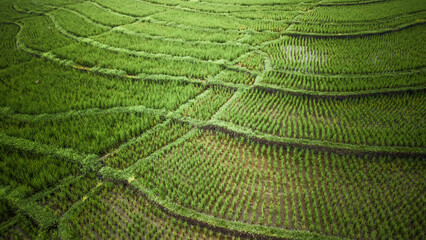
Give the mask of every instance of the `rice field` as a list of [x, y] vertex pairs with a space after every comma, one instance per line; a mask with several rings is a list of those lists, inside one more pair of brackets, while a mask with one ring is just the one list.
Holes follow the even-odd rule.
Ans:
[[287, 240], [322, 239], [340, 240], [353, 239], [372, 240], [379, 239], [423, 240], [426, 236], [426, 5], [420, 0], [164, 0], [0, 0], [0, 239], [204, 239], [208, 240], [279, 239]]

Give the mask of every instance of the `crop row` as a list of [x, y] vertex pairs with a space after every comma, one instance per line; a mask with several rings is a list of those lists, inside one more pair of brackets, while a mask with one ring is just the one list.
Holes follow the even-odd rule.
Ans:
[[293, 72], [276, 71], [272, 70], [267, 72], [262, 78], [262, 82], [275, 85], [277, 86], [315, 91], [334, 92], [361, 91], [380, 89], [384, 89], [404, 87], [424, 85], [426, 76], [424, 71], [407, 74], [389, 75], [365, 76], [343, 76], [339, 75], [335, 76], [300, 74]]
[[264, 70], [265, 70], [265, 57], [255, 52], [251, 52], [251, 53], [246, 55], [242, 58], [240, 58], [237, 64], [238, 66], [246, 68], [252, 71], [256, 71], [261, 72]]
[[422, 37], [426, 27], [425, 25], [422, 25], [396, 32], [380, 35], [376, 35], [360, 38], [336, 38], [330, 39], [318, 38], [286, 37], [279, 41], [263, 46], [262, 49], [269, 54], [274, 68], [285, 70], [312, 73], [344, 74], [375, 73], [402, 71], [422, 67], [426, 65], [424, 56], [426, 50], [422, 47], [425, 40]]
[[0, 24], [0, 52], [1, 56], [0, 61], [0, 69], [6, 68], [29, 60], [31, 58], [25, 52], [19, 51], [18, 47], [16, 43], [16, 35], [19, 29], [18, 26], [10, 24]]
[[[254, 5], [257, 7], [265, 5], [266, 6], [270, 5], [274, 7], [276, 7], [274, 6], [280, 7], [280, 5], [295, 4], [301, 3], [299, 1], [295, 0], [289, 0], [285, 1], [279, 0], [203, 0], [203, 2], [206, 2], [220, 4], [232, 4], [236, 5], [249, 6]], [[317, 1], [315, 0], [308, 0], [303, 2], [308, 3], [309, 3]]]
[[86, 1], [84, 2], [66, 6], [69, 8], [79, 12], [79, 13], [83, 14], [93, 21], [102, 24], [110, 26], [117, 26], [133, 22], [135, 18], [128, 16], [119, 14], [108, 10], [93, 2], [88, 2]]
[[176, 81], [156, 81], [142, 80], [134, 81], [130, 79], [114, 79], [110, 77], [86, 73], [41, 60], [36, 59], [18, 66], [11, 67], [0, 72], [0, 77], [3, 81], [0, 82], [0, 91], [3, 97], [0, 101], [0, 106], [7, 106], [16, 112], [27, 113], [54, 113], [63, 112], [71, 110], [80, 110], [92, 108], [98, 108], [102, 109], [114, 107], [120, 107], [143, 105], [151, 108], [173, 110], [198, 94], [203, 90], [202, 86], [191, 84], [180, 83]]
[[95, 2], [104, 7], [111, 9], [116, 12], [136, 17], [142, 17], [154, 14], [154, 13], [161, 12], [167, 10], [167, 8], [156, 4], [152, 4], [147, 2], [132, 0], [123, 0], [119, 2], [112, 0], [95, 0]]
[[421, 103], [425, 101], [425, 96], [423, 92], [408, 93], [339, 99], [327, 98], [314, 98], [307, 96], [299, 96], [277, 93], [270, 93], [260, 90], [247, 90], [238, 100], [234, 102], [225, 110], [227, 114], [220, 115], [221, 119], [249, 129], [284, 137], [366, 145], [385, 146], [395, 146], [426, 147], [425, 121], [424, 116], [426, 112], [425, 106]]
[[150, 57], [130, 55], [126, 52], [116, 51], [99, 48], [85, 43], [81, 43], [54, 50], [53, 52], [63, 59], [71, 60], [83, 66], [94, 67], [96, 66], [109, 69], [117, 69], [126, 71], [127, 73], [136, 75], [141, 73], [154, 74], [165, 74], [175, 76], [184, 76], [196, 78], [204, 78], [215, 75], [220, 71], [221, 67], [217, 64], [205, 62], [195, 62], [191, 60], [177, 60], [160, 57]]
[[87, 20], [70, 10], [62, 9], [51, 11], [50, 15], [53, 15], [55, 19], [63, 28], [72, 33], [78, 36], [85, 37], [100, 34], [110, 29], [109, 27], [98, 24]]
[[106, 183], [103, 188], [100, 194], [89, 198], [85, 201], [84, 206], [78, 215], [72, 218], [70, 222], [75, 228], [76, 237], [82, 239], [107, 239], [113, 237], [115, 239], [231, 239], [229, 236], [194, 225], [180, 219], [166, 215], [154, 205], [146, 201], [143, 197], [132, 190], [122, 185], [115, 186], [111, 183]]
[[167, 121], [163, 123], [158, 125], [150, 131], [142, 135], [136, 139], [132, 140], [127, 143], [117, 151], [113, 153], [102, 161], [107, 165], [114, 168], [123, 169], [129, 167], [134, 164], [138, 160], [148, 156], [152, 153], [166, 145], [174, 141], [189, 131], [190, 127], [187, 125], [178, 123], [171, 121]]
[[217, 87], [213, 87], [204, 97], [195, 101], [189, 106], [180, 113], [185, 117], [189, 117], [201, 120], [209, 120], [216, 112], [232, 95], [233, 91], [225, 88]]
[[394, 0], [390, 1], [385, 1], [371, 4], [340, 6], [326, 6], [316, 7], [311, 11], [303, 15], [301, 15], [296, 19], [301, 21], [316, 22], [372, 22], [387, 18], [394, 18], [404, 14], [421, 11], [424, 11], [424, 5], [422, 0]]
[[[287, 1], [287, 4], [273, 5], [256, 5], [248, 4], [245, 1], [242, 5], [240, 4], [235, 4], [227, 2], [225, 3], [216, 3], [205, 1], [194, 2], [182, 0], [145, 0], [149, 2], [160, 4], [173, 7], [179, 7], [189, 9], [196, 11], [216, 13], [228, 13], [232, 15], [234, 14], [245, 13], [262, 14], [262, 12], [270, 12], [279, 11], [283, 14], [285, 14], [285, 11], [304, 11], [308, 9], [309, 5], [299, 4], [292, 4]], [[269, 17], [265, 13], [265, 18]]]
[[29, 14], [19, 12], [15, 10], [15, 5], [17, 1], [1, 0], [0, 3], [0, 21], [12, 21], [29, 16]]
[[75, 41], [66, 37], [59, 32], [55, 27], [52, 21], [48, 17], [44, 16], [34, 16], [36, 17], [31, 17], [20, 20], [23, 26], [19, 35], [24, 43], [30, 48], [35, 49], [46, 52], [56, 48], [63, 47], [73, 43], [75, 43]]
[[[44, 230], [40, 230], [36, 224], [27, 217], [22, 215], [18, 215], [16, 219], [12, 224], [5, 226], [1, 229], [0, 240], [12, 240], [31, 239], [35, 239], [38, 237], [41, 239], [49, 239], [48, 231]], [[49, 231], [52, 232], [54, 231]]]
[[134, 137], [139, 135], [144, 131], [150, 128], [161, 121], [158, 116], [154, 116], [139, 112], [102, 111], [92, 114], [76, 114], [60, 116], [56, 118], [50, 119], [48, 117], [39, 119], [33, 121], [25, 119], [17, 119], [12, 116], [6, 115], [0, 115], [1, 131], [10, 136], [19, 137], [46, 144], [50, 144], [62, 148], [72, 148], [75, 150], [86, 153], [96, 153], [94, 154], [104, 153], [111, 148]]
[[267, 30], [271, 31], [278, 32], [285, 30], [288, 26], [287, 21], [278, 21], [258, 20], [240, 19], [235, 17], [229, 16], [223, 16], [212, 14], [200, 13], [173, 9], [169, 10], [155, 14], [152, 17], [159, 20], [170, 22], [174, 22], [182, 24], [200, 27], [211, 28], [216, 28], [232, 30], [247, 30], [249, 29], [257, 31], [263, 31]]
[[244, 44], [249, 44], [253, 46], [257, 45], [263, 42], [275, 39], [279, 37], [278, 33], [268, 31], [259, 33], [251, 31], [247, 32], [219, 29], [221, 28], [207, 28], [181, 24], [173, 22], [160, 21], [152, 18], [147, 18], [134, 23], [121, 26], [117, 29], [124, 28], [136, 32], [153, 36], [162, 36], [166, 38], [172, 38], [177, 40], [200, 41], [206, 41], [223, 43], [225, 42], [234, 43], [237, 41]]
[[126, 29], [137, 32], [155, 36], [162, 36], [168, 38], [174, 38], [191, 41], [208, 41], [217, 42], [221, 43], [229, 41], [235, 41], [242, 37], [243, 37], [243, 33], [233, 32], [221, 30], [211, 31], [203, 31], [195, 29], [180, 27], [167, 24], [164, 22], [159, 22], [152, 20], [147, 20], [145, 21], [138, 21], [134, 23], [121, 26]]
[[350, 23], [352, 22], [344, 23], [297, 23], [290, 25], [287, 30], [293, 32], [307, 33], [330, 34], [334, 34], [336, 37], [340, 34], [345, 34], [350, 33], [354, 34], [373, 33], [380, 33], [386, 31], [391, 31], [400, 29], [418, 23], [423, 22], [424, 17], [425, 13], [421, 12], [415, 14], [405, 15], [384, 21], [356, 23]]
[[210, 43], [175, 41], [165, 41], [161, 39], [156, 39], [134, 33], [133, 34], [116, 31], [112, 31], [110, 32], [92, 38], [92, 39], [111, 46], [137, 51], [141, 51], [153, 53], [160, 53], [178, 56], [190, 56], [205, 60], [218, 60], [223, 59], [228, 60], [232, 60], [245, 53], [250, 49], [243, 45], [218, 44]]
[[46, 208], [50, 211], [54, 212], [54, 215], [59, 217], [67, 211], [74, 203], [78, 201], [94, 187], [96, 186], [97, 182], [92, 173], [91, 175], [77, 178], [77, 180], [66, 184], [61, 186], [52, 193], [39, 199], [37, 202]]
[[236, 84], [240, 84], [249, 85], [253, 84], [255, 80], [255, 76], [250, 74], [250, 73], [243, 72], [230, 70], [226, 70], [228, 71], [224, 71], [219, 75], [218, 79], [225, 82], [228, 82]]
[[12, 149], [6, 146], [0, 145], [0, 156], [2, 160], [0, 163], [0, 179], [3, 186], [18, 191], [22, 197], [25, 197], [46, 189], [58, 183], [62, 178], [79, 173], [78, 166], [62, 159], [59, 159], [53, 156], [36, 154], [31, 152]]
[[317, 152], [296, 148], [284, 148], [256, 143], [240, 138], [233, 138], [226, 134], [201, 131], [193, 138], [174, 147], [164, 155], [148, 162], [137, 170], [138, 176], [136, 180], [161, 198], [166, 198], [182, 206], [217, 218], [247, 223], [287, 229], [303, 230], [336, 236], [361, 239], [415, 239], [421, 236], [425, 211], [422, 207], [426, 200], [423, 192], [425, 188], [425, 178], [422, 173], [425, 169], [425, 163], [418, 158], [414, 159], [364, 156], [365, 157], [345, 156], [327, 152]]

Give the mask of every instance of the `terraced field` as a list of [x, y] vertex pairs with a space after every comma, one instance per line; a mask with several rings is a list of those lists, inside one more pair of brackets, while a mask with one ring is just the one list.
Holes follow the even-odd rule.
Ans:
[[420, 240], [426, 237], [426, 3], [421, 0], [52, 0], [0, 0], [0, 239], [347, 239], [383, 239]]

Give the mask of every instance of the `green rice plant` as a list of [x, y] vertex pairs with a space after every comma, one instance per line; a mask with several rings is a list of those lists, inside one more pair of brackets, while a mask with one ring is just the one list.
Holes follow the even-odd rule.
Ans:
[[[207, 228], [198, 226], [194, 227], [193, 223], [189, 222], [167, 215], [155, 205], [147, 201], [136, 192], [126, 187], [116, 187], [111, 183], [106, 183], [102, 188], [101, 194], [92, 196], [86, 200], [78, 215], [73, 217], [69, 220], [69, 224], [74, 228], [73, 231], [79, 238], [88, 238], [114, 235], [118, 239], [133, 239], [137, 236], [149, 239], [200, 239], [199, 236], [207, 233]], [[224, 239], [230, 239], [228, 235], [214, 231], [209, 231], [209, 239]], [[106, 226], [101, 230], [99, 226]]]
[[7, 21], [11, 21], [26, 17], [30, 16], [29, 15], [29, 14], [16, 11], [15, 6], [14, 8], [15, 1], [5, 0], [0, 0], [0, 20]]
[[110, 29], [109, 27], [92, 22], [87, 21], [87, 20], [80, 16], [75, 12], [65, 9], [59, 9], [51, 12], [50, 13], [59, 24], [62, 27], [67, 31], [72, 33], [78, 36], [85, 37], [100, 34]]
[[268, 19], [277, 21], [284, 20], [290, 21], [297, 16], [301, 14], [301, 12], [297, 11], [284, 11], [280, 8], [277, 9], [279, 10], [263, 10], [263, 8], [262, 7], [262, 11], [241, 11], [229, 14], [231, 15], [239, 18], [248, 19], [255, 19], [263, 20]]
[[28, 0], [18, 0], [14, 1], [6, 0], [2, 0], [3, 3], [1, 5], [3, 6], [8, 5], [12, 8], [4, 12], [5, 13], [14, 14], [14, 12], [19, 12], [21, 16], [29, 16], [32, 14], [26, 12], [34, 11], [47, 12], [51, 10], [52, 6], [41, 4], [39, 2]]
[[72, 113], [56, 117], [50, 117], [47, 115], [43, 120], [43, 117], [32, 121], [15, 119], [11, 116], [5, 115], [1, 115], [1, 130], [6, 134], [11, 136], [29, 139], [34, 141], [52, 145], [64, 148], [71, 148], [86, 153], [90, 153], [101, 154], [137, 135], [150, 128], [161, 121], [158, 117], [139, 112], [103, 111], [85, 114]]
[[426, 110], [424, 105], [418, 103], [426, 101], [424, 95], [420, 92], [360, 97], [355, 97], [339, 99], [327, 98], [313, 98], [309, 96], [300, 96], [281, 93], [270, 93], [260, 90], [246, 91], [240, 98], [225, 109], [226, 115], [219, 116], [222, 120], [265, 133], [290, 138], [296, 138], [365, 145], [388, 146], [426, 147], [426, 133], [422, 127], [425, 123], [423, 117]]
[[221, 68], [218, 64], [207, 62], [195, 62], [192, 60], [178, 60], [162, 57], [161, 56], [155, 57], [133, 56], [123, 52], [119, 52], [103, 49], [82, 43], [80, 43], [54, 50], [54, 53], [61, 58], [71, 60], [79, 64], [90, 67], [98, 67], [123, 70], [130, 74], [134, 74], [136, 75], [141, 73], [156, 74], [164, 74], [176, 76], [183, 76], [199, 78], [204, 78], [215, 75]]
[[239, 63], [235, 64], [241, 67], [244, 67], [248, 69], [253, 71], [257, 71], [261, 72], [264, 70], [265, 58], [265, 57], [257, 53], [253, 52], [253, 53], [248, 54], [241, 59], [240, 58], [238, 62]]
[[[239, 4], [228, 3], [230, 2], [222, 3], [215, 3], [207, 1], [197, 2], [186, 1], [182, 1], [178, 4], [187, 8], [202, 11], [209, 12], [234, 14], [243, 18], [251, 18], [261, 18], [262, 15], [265, 19], [270, 19], [279, 13], [276, 12], [281, 12], [281, 15], [287, 15], [289, 11], [306, 11], [309, 6], [308, 4], [271, 4], [267, 2], [259, 2], [256, 4], [251, 4], [246, 2]], [[277, 14], [270, 15], [272, 14], [265, 14], [273, 12]], [[161, 1], [159, 0], [150, 0], [153, 1]], [[177, 1], [173, 1], [174, 3]]]
[[3, 81], [0, 82], [0, 93], [5, 97], [0, 100], [0, 106], [8, 107], [15, 112], [36, 114], [37, 113], [54, 113], [63, 112], [71, 110], [81, 110], [91, 108], [98, 108], [103, 109], [115, 107], [122, 107], [142, 105], [152, 108], [159, 109], [173, 110], [183, 103], [194, 97], [202, 91], [204, 87], [194, 84], [180, 83], [176, 81], [166, 81], [134, 80], [125, 78], [119, 79], [87, 73], [40, 60], [33, 60], [18, 66], [15, 66], [0, 72], [0, 77]]
[[153, 53], [159, 53], [168, 54], [176, 56], [189, 56], [205, 60], [218, 60], [223, 59], [228, 60], [232, 60], [243, 54], [249, 50], [246, 46], [240, 45], [196, 42], [176, 41], [166, 41], [163, 39], [157, 39], [135, 33], [130, 34], [130, 33], [115, 31], [110, 31], [110, 32], [91, 38], [102, 43], [112, 46], [131, 50], [148, 52]]
[[42, 230], [29, 218], [23, 215], [18, 215], [16, 219], [12, 224], [8, 225], [2, 229], [2, 233], [1, 235], [2, 239], [11, 239], [15, 240], [22, 239], [34, 239], [38, 236], [43, 235], [43, 232], [47, 231], [46, 230]]
[[62, 159], [60, 159], [47, 155], [38, 155], [30, 152], [11, 149], [1, 144], [0, 149], [1, 162], [0, 175], [2, 186], [8, 186], [19, 191], [22, 196], [25, 197], [48, 188], [59, 182], [62, 178], [79, 173], [78, 166]]
[[119, 2], [112, 0], [95, 0], [95, 2], [104, 7], [112, 10], [119, 13], [136, 17], [143, 17], [149, 15], [151, 15], [157, 12], [165, 11], [168, 8], [154, 4], [149, 3], [149, 2], [129, 0], [123, 0]]
[[190, 11], [186, 11], [178, 10], [172, 9], [174, 10], [169, 10], [155, 14], [152, 17], [159, 20], [170, 22], [175, 22], [181, 24], [192, 26], [202, 27], [207, 28], [218, 28], [226, 30], [246, 30], [251, 29], [257, 31], [263, 31], [267, 30], [271, 31], [278, 32], [285, 30], [288, 26], [286, 21], [255, 20], [245, 19], [240, 19], [235, 17], [229, 16], [221, 16], [213, 14], [199, 13]]
[[185, 27], [181, 25], [176, 26], [174, 25], [168, 24], [165, 22], [157, 21], [150, 19], [148, 20], [140, 21], [122, 26], [124, 28], [135, 32], [142, 33], [154, 36], [162, 36], [168, 38], [173, 38], [191, 41], [206, 41], [219, 42], [221, 43], [229, 41], [235, 41], [244, 36], [240, 33], [231, 31], [226, 31], [218, 29], [213, 29], [209, 31], [205, 29], [198, 29]]
[[28, 61], [32, 58], [24, 52], [19, 50], [19, 47], [16, 42], [16, 35], [19, 31], [19, 27], [15, 25], [9, 24], [0, 24], [0, 52], [1, 56], [0, 61], [0, 69], [6, 68], [10, 66], [16, 65], [23, 62]]
[[334, 38], [332, 39], [320, 38], [286, 37], [279, 41], [263, 46], [263, 50], [269, 54], [274, 68], [278, 69], [305, 73], [322, 74], [360, 74], [391, 73], [397, 71], [406, 71], [423, 67], [426, 63], [425, 56], [425, 49], [418, 46], [423, 46], [424, 40], [423, 35], [425, 28], [424, 24], [397, 32], [394, 32], [381, 35], [376, 35], [359, 38]]
[[303, 21], [314, 22], [372, 22], [376, 20], [388, 18], [388, 20], [404, 14], [416, 12], [425, 10], [422, 0], [396, 0], [394, 1], [384, 1], [370, 4], [348, 5], [324, 6], [315, 7], [313, 10], [303, 15], [301, 15], [296, 19]]
[[333, 75], [321, 75], [307, 74], [288, 71], [282, 71], [273, 70], [266, 72], [262, 79], [262, 83], [266, 83], [288, 88], [309, 90], [312, 91], [337, 92], [359, 91], [387, 89], [417, 86], [421, 86], [425, 84], [425, 73], [424, 71], [402, 74], [374, 75], [349, 76], [341, 75], [331, 76]]
[[260, 44], [265, 42], [274, 40], [279, 38], [280, 36], [280, 34], [278, 33], [267, 31], [263, 32], [255, 33], [247, 33], [246, 36], [238, 40], [240, 43], [244, 43], [256, 46]]
[[52, 210], [54, 210], [60, 216], [68, 210], [74, 203], [78, 201], [94, 187], [96, 186], [97, 182], [95, 178], [94, 174], [90, 174], [90, 175], [77, 178], [76, 181], [72, 181], [63, 185], [59, 186], [55, 191], [45, 196], [38, 200], [39, 204], [46, 206]]
[[[273, 6], [282, 4], [284, 5], [294, 3], [299, 3], [298, 1], [294, 0], [288, 0], [283, 2], [282, 0], [229, 0], [231, 1], [225, 0], [206, 0], [206, 2], [214, 3], [219, 4], [232, 4], [245, 6], [256, 5], [254, 6], [261, 5], [273, 5]], [[313, 2], [316, 2], [312, 0], [303, 1], [306, 3]]]
[[95, 22], [106, 25], [111, 26], [117, 26], [130, 23], [136, 20], [134, 18], [129, 16], [116, 13], [104, 8], [97, 4], [93, 2], [88, 2], [87, 1], [71, 5], [67, 5], [66, 7], [74, 10], [84, 15]]
[[233, 91], [225, 88], [217, 87], [213, 87], [211, 91], [202, 98], [195, 101], [186, 108], [182, 110], [181, 114], [185, 117], [195, 118], [202, 120], [209, 120], [226, 101], [233, 95]]
[[52, 21], [48, 17], [44, 16], [37, 16], [21, 19], [20, 22], [22, 22], [23, 26], [21, 30], [21, 39], [28, 47], [42, 51], [48, 51], [74, 43], [76, 42], [68, 38], [61, 34], [55, 27]]
[[230, 70], [226, 70], [219, 76], [219, 80], [226, 82], [230, 82], [232, 83], [239, 84], [250, 85], [254, 83], [255, 79], [255, 75], [251, 75], [250, 73]]
[[123, 169], [129, 167], [134, 164], [138, 160], [148, 156], [152, 153], [170, 143], [174, 141], [186, 133], [190, 130], [190, 126], [170, 121], [167, 121], [162, 124], [156, 126], [153, 130], [146, 133], [131, 141], [117, 151], [112, 153], [111, 155], [103, 160], [105, 164], [109, 166], [114, 168]]
[[345, 35], [352, 36], [383, 33], [388, 32], [395, 31], [418, 24], [424, 21], [425, 12], [415, 12], [417, 13], [406, 14], [389, 19], [378, 20], [370, 22], [337, 22], [339, 23], [331, 22], [297, 22], [289, 26], [288, 31], [293, 32], [304, 34], [307, 33], [309, 34], [322, 36], [323, 35], [340, 36]]
[[[414, 204], [419, 201], [424, 185], [424, 177], [419, 177], [426, 166], [419, 158], [402, 158], [386, 156], [377, 157], [369, 156], [344, 155], [323, 151], [315, 151], [291, 147], [279, 147], [261, 144], [242, 138], [234, 138], [225, 133], [208, 131], [200, 131], [192, 138], [173, 147], [163, 155], [148, 162], [139, 171], [137, 181], [156, 192], [158, 196], [167, 198], [187, 208], [223, 219], [273, 227], [277, 225], [277, 220], [273, 216], [274, 212], [265, 210], [278, 208], [286, 220], [278, 223], [278, 227], [313, 231], [327, 235], [351, 238], [359, 237], [359, 233], [372, 234], [378, 227], [386, 229], [378, 234], [384, 238], [400, 234], [408, 234], [410, 238], [417, 238], [419, 234], [412, 231], [411, 221], [417, 226], [421, 226], [421, 221], [414, 220], [418, 217], [408, 214], [412, 211], [420, 211], [419, 215], [425, 213]], [[233, 206], [233, 211], [245, 211], [240, 215], [227, 215], [223, 210], [228, 206]], [[192, 204], [200, 199], [207, 199], [207, 205]], [[369, 226], [364, 220], [369, 217], [375, 220]], [[235, 205], [229, 204], [236, 198]], [[402, 220], [401, 216], [407, 216], [406, 220]], [[346, 224], [346, 219], [354, 224]], [[387, 228], [388, 224], [395, 228]]]
[[6, 199], [0, 198], [0, 219], [1, 219], [0, 223], [2, 224], [15, 216], [16, 214], [14, 210], [10, 205]]

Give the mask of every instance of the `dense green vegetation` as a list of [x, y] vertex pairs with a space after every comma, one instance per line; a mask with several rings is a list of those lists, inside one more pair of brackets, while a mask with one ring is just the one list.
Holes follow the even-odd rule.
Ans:
[[34, 154], [30, 152], [9, 149], [5, 146], [0, 145], [1, 163], [0, 173], [1, 185], [2, 187], [9, 186], [14, 189], [17, 189], [26, 196], [30, 195], [38, 191], [44, 190], [57, 183], [61, 179], [71, 174], [75, 174], [79, 171], [76, 165], [51, 156], [41, 155]]
[[10, 24], [0, 24], [0, 33], [1, 31], [0, 40], [1, 57], [0, 60], [0, 69], [2, 69], [10, 66], [17, 65], [20, 63], [30, 60], [30, 56], [24, 52], [19, 51], [18, 47], [16, 44], [16, 35], [19, 29], [18, 26]]
[[302, 89], [315, 91], [334, 92], [341, 92], [354, 91], [387, 89], [407, 87], [422, 86], [425, 82], [425, 72], [423, 69], [420, 71], [413, 71], [412, 73], [377, 75], [364, 75], [348, 77], [341, 75], [322, 75], [308, 74], [289, 71], [272, 70], [265, 73], [262, 82], [278, 86], [297, 89]]
[[263, 239], [316, 240], [371, 239], [422, 240], [426, 234], [426, 161], [426, 58], [425, 39], [426, 7], [422, 0], [95, 0], [0, 0], [0, 239], [123, 239], [218, 239], [222, 240]]
[[426, 63], [425, 57], [426, 49], [418, 46], [424, 46], [425, 39], [423, 38], [425, 31], [425, 26], [421, 25], [400, 31], [382, 35], [374, 35], [361, 38], [335, 38], [331, 39], [319, 38], [289, 37], [285, 37], [280, 41], [272, 43], [262, 48], [271, 56], [273, 67], [277, 69], [318, 74], [318, 73], [333, 74], [365, 74], [401, 71], [423, 67]]
[[9, 116], [1, 116], [1, 130], [8, 135], [28, 139], [39, 142], [66, 148], [71, 148], [88, 153], [103, 153], [118, 144], [138, 135], [145, 130], [150, 128], [160, 121], [158, 117], [138, 112], [126, 112], [119, 109], [116, 111], [92, 111], [92, 114], [86, 114], [72, 113], [56, 116], [48, 115], [34, 120], [27, 117], [23, 119], [19, 119], [19, 117]]
[[88, 2], [84, 1], [86, 2], [79, 3], [72, 5], [68, 5], [67, 7], [83, 14], [95, 22], [111, 26], [117, 26], [132, 22], [135, 18], [125, 15], [123, 15], [112, 12], [107, 9], [101, 7], [93, 2]]
[[202, 86], [191, 84], [180, 83], [176, 81], [158, 81], [140, 80], [136, 81], [124, 78], [118, 81], [111, 77], [85, 73], [81, 71], [68, 68], [40, 60], [33, 60], [20, 66], [15, 66], [0, 72], [0, 78], [2, 79], [0, 91], [3, 97], [0, 101], [0, 105], [4, 107], [8, 107], [15, 112], [37, 114], [38, 113], [52, 113], [63, 112], [71, 110], [82, 110], [92, 108], [105, 109], [115, 107], [137, 106], [142, 105], [151, 108], [173, 110], [202, 91]]
[[148, 162], [140, 167], [138, 181], [161, 197], [167, 197], [178, 204], [219, 218], [261, 225], [319, 232], [326, 234], [359, 239], [367, 239], [371, 237], [384, 239], [399, 235], [403, 239], [422, 233], [425, 210], [421, 207], [425, 200], [423, 193], [426, 186], [424, 173], [426, 165], [420, 158], [363, 157], [347, 156], [322, 151], [318, 152], [297, 148], [268, 146], [238, 138], [233, 138], [226, 134], [207, 132], [198, 132], [193, 138], [174, 147], [165, 155]]
[[227, 115], [222, 116], [223, 120], [266, 133], [291, 138], [302, 138], [335, 142], [372, 145], [422, 147], [426, 146], [424, 119], [426, 112], [426, 106], [417, 104], [426, 101], [426, 97], [424, 93], [385, 95], [337, 99], [330, 98], [314, 99], [308, 96], [296, 96], [276, 93], [272, 94], [259, 90], [245, 92], [240, 99], [229, 106]]

